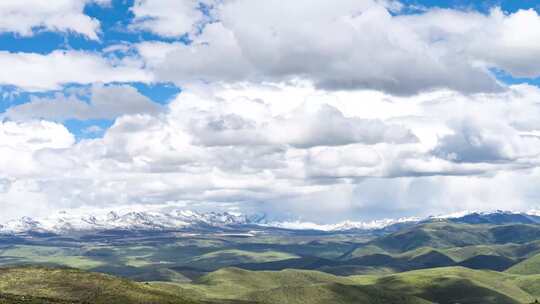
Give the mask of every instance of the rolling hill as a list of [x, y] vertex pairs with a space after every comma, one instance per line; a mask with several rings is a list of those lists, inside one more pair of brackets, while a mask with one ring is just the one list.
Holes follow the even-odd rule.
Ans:
[[517, 264], [508, 269], [506, 272], [514, 274], [528, 275], [531, 274], [540, 274], [540, 254], [533, 256]]
[[468, 304], [489, 303], [512, 304], [531, 303], [537, 298], [540, 285], [540, 276], [519, 276], [497, 272], [474, 270], [462, 267], [445, 267], [447, 268], [426, 269], [381, 276], [335, 276], [315, 271], [292, 270], [274, 271], [250, 271], [233, 268], [227, 268], [208, 274], [195, 283], [178, 285], [187, 294], [191, 294], [202, 300], [216, 300], [220, 299], [244, 301], [259, 303], [401, 303], [435, 303], [446, 304], [459, 303]]
[[147, 284], [138, 283], [103, 274], [87, 272], [80, 270], [65, 268], [29, 267], [18, 267], [14, 268], [0, 268], [0, 293], [3, 297], [0, 303], [37, 303], [93, 303], [98, 304], [119, 303], [196, 303], [178, 294], [172, 294], [155, 288]]
[[[529, 303], [540, 297], [540, 226], [532, 216], [499, 213], [494, 215], [477, 214], [455, 219], [434, 218], [416, 223], [394, 224], [383, 229], [335, 231], [297, 230], [248, 225], [209, 226], [203, 231], [200, 224], [196, 230], [115, 230], [84, 232], [63, 235], [35, 232], [0, 236], [0, 264], [9, 268], [0, 268], [0, 303], [203, 303], [448, 303]], [[9, 265], [28, 265], [10, 269]]]

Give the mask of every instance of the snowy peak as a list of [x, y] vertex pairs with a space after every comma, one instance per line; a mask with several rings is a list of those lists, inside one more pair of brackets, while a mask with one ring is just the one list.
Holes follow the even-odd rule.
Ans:
[[27, 217], [23, 217], [19, 219], [8, 222], [0, 226], [0, 233], [52, 232], [61, 234], [65, 233], [81, 231], [120, 230], [171, 230], [198, 226], [211, 227], [221, 227], [238, 225], [257, 224], [245, 216], [226, 212], [222, 213], [199, 213], [191, 211], [181, 210], [177, 210], [170, 212], [131, 212], [119, 213], [112, 211], [107, 213], [95, 214], [87, 214], [71, 213], [63, 211], [45, 219], [34, 219]]
[[525, 213], [521, 213], [505, 211], [485, 212], [463, 212], [446, 215], [432, 216], [425, 218], [412, 217], [406, 218], [377, 220], [364, 222], [352, 221], [346, 221], [334, 224], [320, 224], [309, 222], [296, 221], [278, 222], [267, 222], [265, 215], [254, 215], [248, 216], [236, 213], [225, 212], [219, 213], [215, 212], [201, 213], [189, 210], [180, 210], [164, 211], [128, 211], [124, 212], [110, 211], [95, 211], [90, 214], [72, 211], [70, 212], [62, 211], [50, 217], [41, 219], [34, 219], [26, 217], [0, 224], [0, 234], [17, 234], [33, 232], [64, 234], [75, 232], [82, 232], [112, 230], [173, 230], [193, 228], [218, 228], [235, 227], [249, 225], [257, 225], [261, 227], [286, 229], [291, 230], [312, 230], [332, 232], [363, 230], [391, 229], [405, 225], [410, 225], [435, 221], [447, 221], [456, 223], [477, 224], [507, 224], [511, 223], [528, 224], [540, 224], [540, 211], [532, 211]]
[[492, 224], [496, 225], [505, 224], [540, 224], [540, 211], [534, 210], [525, 213], [508, 211], [497, 210], [492, 212], [473, 212], [465, 211], [451, 214], [435, 216], [430, 216], [425, 218], [413, 217], [394, 219], [387, 219], [364, 222], [345, 221], [340, 223], [323, 225], [310, 222], [292, 221], [294, 222], [272, 222], [266, 225], [279, 228], [295, 230], [311, 230], [326, 231], [330, 232], [335, 231], [367, 230], [386, 229], [399, 227], [399, 225], [416, 224], [437, 221], [447, 221], [456, 223], [473, 224]]
[[387, 219], [370, 221], [366, 222], [346, 221], [335, 224], [318, 224], [310, 222], [292, 221], [294, 222], [271, 222], [265, 226], [294, 230], [314, 230], [331, 232], [334, 231], [368, 230], [382, 229], [389, 226], [402, 223], [416, 223], [421, 220], [418, 218], [402, 218], [398, 219]]
[[517, 224], [535, 224], [540, 223], [540, 217], [534, 214], [524, 213], [518, 213], [498, 210], [490, 213], [488, 212], [475, 212], [464, 215], [460, 217], [454, 218], [449, 218], [450, 221], [454, 222], [472, 224], [494, 224], [498, 225], [503, 224], [508, 224], [512, 223]]
[[39, 231], [41, 230], [41, 226], [39, 222], [29, 217], [23, 217], [15, 221], [10, 221], [3, 225], [0, 225], [0, 231], [12, 231], [16, 232], [23, 231]]

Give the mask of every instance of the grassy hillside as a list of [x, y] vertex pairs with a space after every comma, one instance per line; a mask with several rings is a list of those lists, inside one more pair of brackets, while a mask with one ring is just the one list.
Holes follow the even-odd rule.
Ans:
[[84, 304], [81, 302], [70, 300], [52, 299], [40, 297], [24, 296], [18, 295], [4, 294], [0, 294], [0, 304]]
[[[540, 251], [540, 225], [524, 224], [490, 225], [485, 224], [477, 225], [438, 221], [430, 222], [414, 226], [374, 239], [351, 250], [341, 257], [348, 259], [376, 253], [385, 254], [398, 254], [425, 247], [442, 249], [457, 248], [475, 248], [479, 250], [486, 250], [478, 254], [493, 254], [492, 249], [501, 253], [505, 252], [512, 254], [524, 254], [528, 251]], [[517, 252], [517, 248], [522, 248], [525, 252]], [[473, 256], [468, 255], [461, 258], [466, 259]], [[481, 248], [486, 245], [492, 248]], [[531, 245], [529, 248], [525, 244]]]
[[529, 274], [540, 274], [540, 254], [538, 254], [519, 263], [515, 265], [507, 270], [508, 273], [516, 274], [520, 274], [524, 275]]
[[347, 303], [357, 303], [420, 304], [431, 303], [415, 296], [396, 293], [389, 293], [376, 287], [357, 284], [352, 278], [336, 276], [316, 271], [288, 270], [275, 272], [271, 271], [249, 271], [236, 268], [226, 268], [207, 275], [194, 284], [179, 285], [186, 293], [204, 300], [219, 300], [242, 301], [260, 303]]
[[73, 269], [56, 269], [41, 267], [20, 267], [18, 268], [0, 268], [0, 294], [3, 294], [5, 303], [32, 303], [31, 299], [37, 301], [41, 298], [51, 303], [77, 302], [88, 303], [119, 303], [195, 303], [188, 300], [180, 294], [173, 294], [157, 289], [150, 285], [130, 281], [103, 274], [91, 273]]
[[413, 296], [386, 292], [372, 287], [344, 285], [337, 283], [327, 283], [321, 284], [302, 286], [283, 286], [275, 289], [256, 291], [246, 296], [250, 301], [254, 301], [258, 303], [269, 303], [267, 304], [282, 303], [298, 304], [305, 303], [319, 304], [334, 303], [338, 304], [357, 303], [384, 304], [427, 304], [432, 302]]
[[250, 271], [233, 268], [222, 269], [205, 276], [195, 283], [178, 285], [183, 293], [202, 300], [211, 300], [226, 299], [232, 301], [236, 300], [260, 303], [436, 303], [445, 304], [460, 303], [464, 304], [493, 303], [507, 304], [530, 303], [534, 301], [540, 292], [540, 276], [520, 276], [497, 272], [473, 270], [462, 267], [446, 267], [448, 268], [426, 269], [389, 275], [353, 276], [347, 277], [335, 276], [315, 271], [287, 270], [281, 271]]
[[[309, 232], [295, 233], [277, 230], [259, 237], [233, 237], [225, 235], [141, 234], [115, 237], [106, 242], [51, 236], [28, 239], [0, 245], [0, 264], [41, 265], [37, 267], [0, 268], [0, 304], [29, 303], [156, 303], [347, 303], [463, 303], [528, 303], [540, 298], [540, 242], [539, 238], [540, 225], [522, 224], [468, 224], [437, 221], [406, 227], [399, 231], [373, 232], [373, 237], [353, 231], [340, 234]], [[67, 268], [46, 268], [54, 266], [68, 266], [83, 270]], [[140, 283], [108, 275], [104, 273], [139, 281]]]
[[491, 243], [491, 235], [484, 225], [455, 224], [446, 222], [436, 222], [434, 223], [429, 223], [416, 226], [382, 237], [370, 242], [370, 244], [392, 253], [400, 253], [422, 247], [445, 248]]
[[503, 271], [509, 268], [516, 263], [514, 260], [502, 256], [492, 255], [478, 255], [463, 261], [457, 265], [473, 269], [486, 269], [498, 271]]
[[434, 302], [443, 304], [458, 303], [468, 304], [483, 303], [503, 303], [507, 304], [516, 303], [528, 303], [534, 301], [534, 296], [520, 288], [515, 282], [513, 277], [498, 272], [473, 270], [461, 267], [452, 267], [448, 268], [426, 269], [375, 278], [369, 277], [357, 277], [357, 280], [366, 284], [371, 284], [380, 288], [388, 292], [398, 292], [416, 296]]
[[532, 303], [536, 298], [540, 298], [540, 275], [519, 275], [490, 271], [473, 270], [462, 267], [452, 267], [418, 270], [388, 275], [338, 276], [316, 271], [296, 270], [270, 271], [251, 271], [234, 268], [226, 268], [210, 273], [191, 283], [180, 283], [161, 282], [139, 283], [106, 275], [70, 269], [55, 269], [39, 267], [0, 268], [0, 304], [43, 303], [47, 304], [134, 303], [152, 303], [156, 304], [177, 303], [288, 303], [322, 303], [351, 304], [355, 303], [386, 304], [426, 304], [430, 303], [451, 304], [455, 303], [470, 304], [515, 304]]
[[341, 275], [368, 274], [385, 274], [427, 268], [458, 265], [481, 269], [504, 270], [518, 262], [540, 253], [540, 225], [522, 224], [506, 224], [502, 225], [457, 223], [446, 221], [436, 221], [384, 231], [355, 231], [336, 233], [308, 231], [293, 232], [276, 229], [266, 231], [254, 237], [236, 237], [220, 234], [192, 234], [125, 232], [64, 237], [60, 236], [43, 236], [17, 240], [0, 238], [0, 265], [23, 265], [64, 266], [121, 276], [138, 281], [151, 281], [188, 282], [212, 271], [225, 267], [239, 267], [252, 270], [280, 270], [289, 268], [321, 271]]
[[208, 253], [192, 258], [189, 264], [192, 267], [196, 267], [201, 269], [214, 270], [232, 265], [243, 263], [263, 263], [298, 258], [298, 256], [291, 254], [275, 251], [267, 251], [259, 252], [239, 250], [234, 250], [220, 250]]

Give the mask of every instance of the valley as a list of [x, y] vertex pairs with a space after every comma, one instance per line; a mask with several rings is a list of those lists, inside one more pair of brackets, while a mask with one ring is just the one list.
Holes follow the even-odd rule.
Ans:
[[336, 303], [473, 303], [531, 303], [540, 297], [540, 226], [538, 216], [498, 212], [487, 214], [471, 214], [457, 218], [430, 218], [414, 222], [397, 223], [375, 229], [319, 230], [293, 230], [246, 222], [221, 222], [160, 229], [90, 229], [57, 233], [33, 229], [0, 234], [0, 283], [1, 303], [19, 303], [77, 301], [82, 303], [224, 303], [327, 303], [332, 299]]

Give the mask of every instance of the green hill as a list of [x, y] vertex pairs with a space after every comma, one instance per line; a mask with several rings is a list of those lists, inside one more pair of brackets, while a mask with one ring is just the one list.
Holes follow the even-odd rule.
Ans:
[[392, 253], [400, 253], [422, 247], [442, 248], [457, 247], [491, 243], [492, 239], [488, 229], [483, 225], [456, 224], [445, 222], [435, 222], [415, 226], [374, 240], [370, 244]]
[[491, 227], [490, 232], [493, 237], [495, 243], [503, 244], [506, 243], [525, 243], [540, 239], [540, 225], [514, 224], [511, 225], [506, 225]]
[[463, 261], [458, 264], [461, 266], [473, 269], [486, 269], [498, 271], [503, 271], [509, 268], [516, 263], [514, 260], [502, 256], [490, 255], [478, 255]]
[[267, 271], [251, 271], [234, 268], [226, 268], [204, 275], [193, 283], [181, 283], [161, 282], [139, 283], [107, 275], [63, 268], [59, 269], [39, 267], [0, 268], [0, 304], [34, 304], [43, 303], [47, 304], [152, 303], [156, 304], [189, 303], [258, 303], [262, 304], [279, 303], [297, 304], [304, 303], [326, 303], [349, 304], [358, 303], [383, 304], [426, 304], [430, 303], [449, 304], [457, 303], [468, 304], [508, 304], [531, 303], [540, 296], [540, 275], [518, 275], [493, 271], [473, 270], [462, 267], [449, 267], [418, 270], [388, 275], [337, 276], [317, 271], [297, 270]]
[[297, 258], [299, 256], [291, 254], [275, 251], [266, 251], [260, 252], [237, 250], [220, 250], [218, 251], [212, 252], [197, 256], [190, 260], [189, 265], [200, 269], [211, 270], [216, 270], [220, 268], [242, 263], [263, 263], [279, 261]]
[[15, 268], [0, 268], [0, 294], [4, 294], [2, 301], [6, 303], [86, 303], [100, 304], [113, 303], [117, 304], [126, 303], [195, 303], [177, 294], [172, 294], [148, 285], [97, 273], [92, 273], [79, 270], [63, 268], [29, 267], [19, 267]]
[[[450, 248], [483, 245], [524, 244], [540, 240], [540, 225], [524, 224], [494, 225], [476, 225], [452, 223], [444, 221], [421, 224], [407, 228], [388, 235], [377, 238], [367, 243], [361, 245], [347, 254], [362, 254], [366, 249], [369, 253], [368, 254], [388, 252], [389, 253], [400, 253], [423, 247], [442, 248]], [[538, 250], [538, 243], [534, 249]]]
[[236, 268], [225, 268], [202, 277], [196, 284], [186, 284], [178, 285], [187, 292], [197, 296], [204, 300], [217, 300], [243, 301], [261, 303], [364, 303], [426, 304], [431, 303], [417, 297], [398, 293], [389, 293], [372, 286], [364, 286], [357, 284], [352, 278], [336, 276], [316, 271], [294, 270], [272, 271], [249, 271]]
[[513, 266], [506, 271], [506, 272], [514, 274], [519, 274], [523, 275], [532, 274], [540, 274], [540, 254], [538, 254], [525, 260]]
[[272, 304], [277, 303], [300, 304], [304, 303], [317, 304], [335, 303], [336, 304], [359, 303], [382, 304], [427, 304], [432, 302], [413, 296], [386, 292], [382, 290], [370, 287], [345, 285], [337, 283], [326, 283], [324, 284], [318, 284], [303, 286], [283, 286], [275, 289], [256, 291], [247, 295], [246, 298], [253, 302]]
[[[528, 303], [534, 300], [533, 296], [519, 287], [515, 282], [513, 277], [504, 274], [491, 271], [485, 271], [473, 270], [461, 267], [451, 267], [447, 268], [427, 269], [374, 278], [370, 278], [367, 283], [371, 280], [371, 284], [389, 292], [393, 292], [404, 293], [416, 296], [434, 302], [443, 304], [458, 303], [466, 304], [487, 303], [502, 303], [507, 304], [516, 303]], [[358, 280], [365, 280], [365, 278], [359, 277]]]
[[177, 285], [183, 292], [201, 300], [219, 301], [224, 300], [260, 303], [430, 303], [451, 304], [455, 303], [470, 304], [487, 303], [502, 304], [532, 303], [540, 292], [540, 276], [519, 276], [492, 271], [474, 270], [462, 267], [444, 267], [446, 268], [425, 269], [389, 275], [352, 276], [346, 277], [336, 276], [315, 271], [292, 270], [276, 271], [250, 271], [233, 268], [227, 268], [208, 274], [195, 283]]
[[0, 304], [82, 304], [82, 302], [76, 302], [72, 300], [71, 301], [65, 300], [56, 299], [52, 299], [40, 297], [24, 296], [18, 295], [4, 294], [0, 294]]

